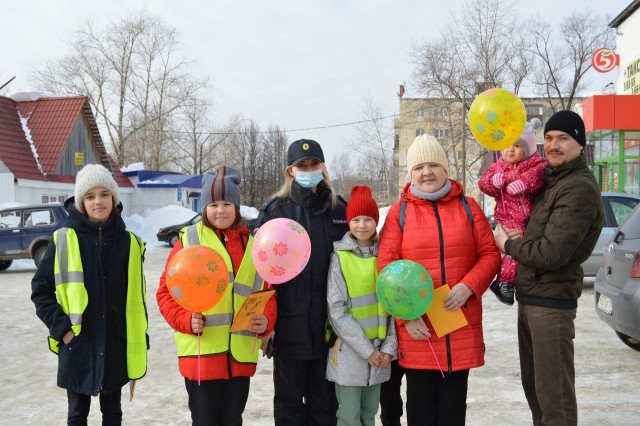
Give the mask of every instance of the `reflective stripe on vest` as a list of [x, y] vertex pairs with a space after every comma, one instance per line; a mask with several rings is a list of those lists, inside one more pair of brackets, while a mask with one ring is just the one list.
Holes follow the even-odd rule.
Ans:
[[[229, 272], [229, 284], [223, 298], [211, 309], [202, 313], [206, 318], [204, 330], [200, 337], [200, 354], [205, 355], [229, 352], [236, 361], [244, 363], [257, 363], [258, 351], [254, 349], [255, 333], [244, 331], [230, 333], [230, 328], [236, 313], [250, 294], [263, 289], [263, 279], [256, 273], [251, 254], [253, 239], [250, 235], [247, 245], [237, 276], [234, 277], [232, 261], [230, 256], [223, 244], [213, 230], [199, 223], [187, 227], [181, 238], [183, 247], [191, 245], [202, 245], [211, 248], [223, 257]], [[198, 337], [192, 334], [176, 332], [175, 337], [179, 357], [198, 356]]]
[[[135, 380], [145, 376], [147, 365], [147, 343], [146, 334], [148, 322], [145, 304], [146, 300], [146, 284], [142, 264], [142, 258], [145, 248], [145, 242], [129, 231], [130, 237], [126, 308], [127, 369], [129, 379]], [[87, 293], [84, 283], [83, 269], [78, 239], [74, 229], [64, 227], [57, 230], [53, 237], [55, 248], [54, 273], [56, 288], [56, 296], [63, 312], [68, 315], [72, 323], [72, 330], [77, 337], [81, 332], [82, 314], [86, 308], [88, 300]], [[58, 341], [50, 336], [49, 343], [51, 351], [58, 353]]]
[[378, 276], [377, 257], [362, 258], [347, 250], [338, 250], [337, 253], [340, 261], [342, 272], [346, 282], [349, 300], [347, 302], [347, 310], [354, 318], [362, 328], [369, 339], [385, 339], [387, 333], [388, 315], [378, 300], [376, 293], [376, 281]]

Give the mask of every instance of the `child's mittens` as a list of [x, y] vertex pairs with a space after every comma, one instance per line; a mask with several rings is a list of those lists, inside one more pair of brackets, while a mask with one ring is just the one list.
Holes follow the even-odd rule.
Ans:
[[514, 195], [519, 194], [525, 191], [526, 190], [526, 186], [525, 185], [520, 179], [514, 181], [507, 186], [507, 193], [511, 195]]
[[491, 180], [492, 184], [497, 188], [501, 188], [503, 186], [504, 180], [503, 173], [496, 173], [492, 176]]

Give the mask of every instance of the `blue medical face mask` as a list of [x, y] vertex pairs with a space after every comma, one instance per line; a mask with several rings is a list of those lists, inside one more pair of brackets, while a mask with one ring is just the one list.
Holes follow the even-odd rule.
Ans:
[[297, 183], [304, 188], [310, 189], [316, 187], [323, 179], [323, 174], [321, 169], [316, 171], [307, 172], [301, 171], [297, 171], [295, 177]]

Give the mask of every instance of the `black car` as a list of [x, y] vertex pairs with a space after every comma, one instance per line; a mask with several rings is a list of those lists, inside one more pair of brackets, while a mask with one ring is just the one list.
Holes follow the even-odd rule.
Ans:
[[183, 228], [190, 225], [194, 224], [200, 221], [201, 217], [200, 212], [186, 222], [161, 228], [157, 231], [157, 237], [158, 241], [166, 242], [172, 247], [175, 245], [179, 238], [179, 231]]
[[8, 269], [14, 259], [33, 259], [38, 267], [47, 248], [50, 239], [54, 231], [62, 227], [69, 214], [61, 203], [53, 203], [45, 204], [4, 208], [0, 212], [0, 271]]

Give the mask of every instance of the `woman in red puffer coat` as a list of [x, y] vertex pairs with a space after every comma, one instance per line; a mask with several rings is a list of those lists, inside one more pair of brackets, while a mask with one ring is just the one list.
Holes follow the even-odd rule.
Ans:
[[[484, 344], [482, 326], [482, 296], [498, 270], [500, 259], [489, 224], [475, 200], [463, 197], [463, 188], [458, 182], [448, 179], [448, 164], [444, 150], [435, 137], [424, 135], [416, 138], [407, 152], [407, 164], [411, 174], [411, 182], [406, 185], [398, 202], [390, 208], [381, 234], [378, 265], [380, 270], [393, 261], [405, 259], [417, 262], [428, 270], [436, 288], [448, 283], [451, 290], [444, 300], [444, 308], [451, 311], [461, 309], [469, 324], [442, 337], [437, 337], [427, 316], [408, 321], [396, 319], [399, 349], [398, 354], [399, 365], [405, 368], [407, 381], [407, 402], [406, 406], [408, 425], [465, 425], [466, 401], [469, 369], [484, 365]], [[406, 208], [402, 229], [400, 223], [401, 207], [404, 202]], [[427, 338], [433, 347], [432, 353]]]

